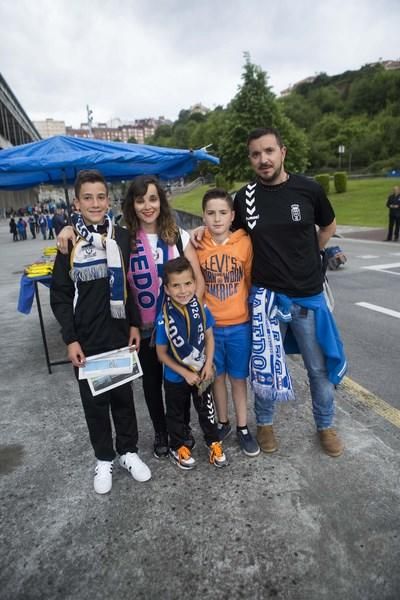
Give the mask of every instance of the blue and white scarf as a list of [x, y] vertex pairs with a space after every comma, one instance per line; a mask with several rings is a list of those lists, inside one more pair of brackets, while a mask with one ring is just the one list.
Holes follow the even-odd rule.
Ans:
[[277, 306], [275, 293], [262, 287], [256, 287], [251, 294], [252, 308], [252, 350], [250, 366], [251, 385], [255, 394], [262, 398], [275, 401], [283, 401], [294, 400], [294, 395], [291, 378], [287, 368], [285, 354], [279, 324], [279, 320], [290, 321], [291, 317], [288, 306]]
[[206, 318], [203, 306], [200, 303], [195, 295], [188, 305], [182, 306], [177, 304], [168, 296], [166, 296], [163, 307], [163, 313], [166, 333], [170, 343], [170, 347], [174, 358], [181, 364], [195, 372], [200, 372], [205, 362], [206, 358], [204, 350], [205, 346]]
[[108, 277], [110, 286], [110, 311], [113, 318], [121, 319], [125, 318], [125, 303], [126, 297], [125, 274], [120, 249], [113, 236], [114, 236], [114, 229], [110, 218], [106, 215], [107, 232], [103, 235], [89, 230], [80, 214], [74, 214], [71, 219], [78, 238], [71, 254], [71, 264], [70, 277], [74, 281], [76, 290], [78, 282], [91, 281]]

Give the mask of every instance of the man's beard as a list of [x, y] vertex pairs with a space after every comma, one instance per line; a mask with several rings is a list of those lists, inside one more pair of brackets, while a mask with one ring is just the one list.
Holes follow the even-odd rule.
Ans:
[[261, 182], [266, 184], [273, 185], [274, 185], [274, 182], [279, 183], [281, 182], [276, 182], [276, 181], [280, 176], [283, 170], [283, 161], [279, 166], [270, 176], [266, 177], [259, 174], [258, 175], [259, 178]]

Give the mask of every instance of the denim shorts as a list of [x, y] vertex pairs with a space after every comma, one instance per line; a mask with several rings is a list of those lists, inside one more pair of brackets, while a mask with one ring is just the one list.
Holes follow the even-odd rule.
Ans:
[[242, 324], [225, 326], [225, 327], [213, 327], [215, 342], [215, 349], [214, 362], [216, 367], [217, 375], [221, 375], [222, 373], [226, 373], [234, 378], [241, 379], [247, 378], [249, 374], [249, 365], [251, 350], [251, 323], [247, 322]]

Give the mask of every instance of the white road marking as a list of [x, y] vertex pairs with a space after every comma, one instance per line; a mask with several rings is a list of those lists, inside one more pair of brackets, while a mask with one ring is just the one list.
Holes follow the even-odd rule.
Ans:
[[400, 263], [387, 263], [389, 264], [374, 265], [361, 267], [364, 269], [376, 271], [382, 271], [386, 273], [391, 273], [396, 275], [400, 275], [400, 272], [396, 272], [389, 269], [400, 268]]
[[400, 319], [400, 312], [389, 309], [376, 305], [365, 302], [359, 302], [354, 304], [356, 304], [356, 305], [370, 310], [390, 316]]
[[374, 259], [379, 258], [379, 255], [358, 255], [360, 256], [356, 256], [356, 258], [363, 259]]

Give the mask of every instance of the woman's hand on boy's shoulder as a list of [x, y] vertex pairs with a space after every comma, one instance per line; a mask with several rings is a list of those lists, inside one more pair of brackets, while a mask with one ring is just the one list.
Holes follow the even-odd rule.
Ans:
[[204, 226], [198, 226], [198, 227], [188, 232], [190, 236], [190, 240], [192, 244], [196, 249], [201, 248], [202, 244], [202, 241], [206, 227]]
[[57, 247], [60, 252], [64, 254], [68, 254], [68, 245], [70, 240], [74, 244], [76, 240], [76, 236], [74, 230], [72, 226], [67, 225], [60, 231], [57, 237]]

